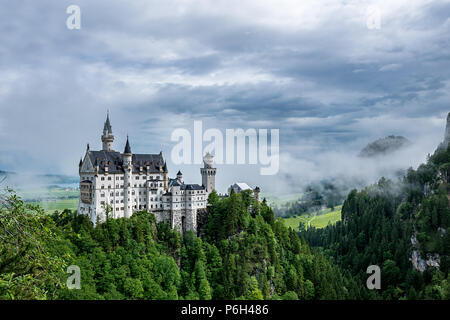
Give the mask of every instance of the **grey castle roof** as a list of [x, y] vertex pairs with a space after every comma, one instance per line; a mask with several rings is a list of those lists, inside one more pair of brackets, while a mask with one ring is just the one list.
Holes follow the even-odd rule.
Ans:
[[176, 186], [180, 186], [183, 185], [179, 183], [178, 179], [171, 179], [170, 177], [168, 185], [169, 187]]
[[112, 133], [112, 129], [109, 118], [109, 111], [107, 114], [107, 118], [104, 125], [104, 131], [106, 131], [110, 133]]
[[131, 148], [129, 142], [128, 136], [127, 135], [126, 147], [125, 145], [124, 153], [129, 154], [133, 153], [131, 152]]
[[177, 176], [180, 175], [182, 175], [181, 171], [179, 170], [177, 174]]
[[181, 188], [179, 189], [184, 190], [202, 190], [206, 189], [204, 187], [197, 184], [183, 184]]
[[204, 187], [197, 184], [184, 184], [180, 183], [177, 179], [169, 179], [169, 183], [168, 186], [170, 187], [175, 186], [179, 186], [180, 188], [180, 190], [202, 190], [206, 189]]
[[[90, 151], [89, 156], [92, 164], [96, 162], [97, 160], [98, 170], [99, 173], [104, 173], [105, 166], [108, 166], [108, 173], [124, 173], [123, 164], [123, 156], [120, 152], [112, 151], [105, 151]], [[160, 172], [160, 166], [162, 169], [164, 162], [162, 154], [132, 154], [132, 173], [140, 173], [140, 166], [142, 166], [145, 173], [146, 171], [146, 167], [148, 163], [150, 172]]]

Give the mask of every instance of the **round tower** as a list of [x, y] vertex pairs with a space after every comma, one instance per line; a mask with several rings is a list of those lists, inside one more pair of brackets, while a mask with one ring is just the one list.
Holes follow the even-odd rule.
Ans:
[[257, 185], [253, 191], [254, 195], [254, 197], [258, 204], [260, 201], [260, 189]]
[[102, 146], [103, 144], [102, 150], [105, 151], [113, 151], [112, 146], [114, 139], [114, 137], [112, 133], [112, 129], [109, 118], [109, 112], [108, 110], [107, 117], [107, 118], [104, 125], [103, 134], [101, 137], [102, 141]]
[[131, 216], [132, 210], [131, 187], [132, 179], [132, 155], [131, 148], [129, 143], [128, 136], [127, 137], [126, 144], [123, 155], [124, 182], [124, 217], [128, 218]]
[[214, 190], [215, 188], [215, 182], [216, 168], [213, 168], [214, 158], [208, 151], [204, 157], [203, 156], [204, 167], [199, 170], [201, 170], [202, 180], [202, 184], [205, 188], [207, 193], [208, 194]]

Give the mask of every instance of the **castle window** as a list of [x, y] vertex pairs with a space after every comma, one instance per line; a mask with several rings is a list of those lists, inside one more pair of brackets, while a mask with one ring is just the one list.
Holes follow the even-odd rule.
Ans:
[[111, 179], [111, 177], [108, 177], [109, 182]]
[[101, 181], [104, 181], [106, 179], [103, 177], [101, 177]]

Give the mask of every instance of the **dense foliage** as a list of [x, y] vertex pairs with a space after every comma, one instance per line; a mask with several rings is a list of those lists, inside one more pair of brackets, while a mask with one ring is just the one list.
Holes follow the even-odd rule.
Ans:
[[[0, 299], [336, 299], [359, 298], [356, 282], [345, 276], [320, 253], [312, 252], [306, 243], [299, 238], [295, 231], [286, 228], [281, 220], [275, 220], [272, 210], [265, 203], [257, 204], [248, 192], [237, 194], [232, 193], [230, 197], [220, 200], [215, 192], [209, 197], [208, 222], [200, 230], [201, 238], [188, 231], [184, 237], [165, 223], [157, 223], [153, 214], [145, 212], [135, 213], [131, 218], [111, 219], [93, 226], [86, 215], [79, 215], [68, 210], [46, 217], [38, 207], [28, 207], [12, 193], [4, 196], [2, 201], [5, 205], [1, 208], [0, 294]], [[71, 265], [78, 265], [81, 271], [81, 289], [68, 289], [66, 285], [66, 268]]]
[[[370, 292], [373, 298], [394, 299], [450, 299], [450, 283], [448, 277], [450, 262], [450, 211], [448, 203], [448, 182], [450, 163], [450, 150], [439, 150], [423, 164], [417, 170], [409, 169], [403, 180], [396, 183], [382, 178], [378, 183], [359, 192], [353, 190], [344, 203], [342, 210], [342, 221], [321, 230], [312, 228], [301, 233], [311, 246], [323, 248], [325, 253], [336, 261], [338, 265], [358, 278], [362, 284], [367, 278], [366, 270], [369, 265], [377, 265], [381, 267], [382, 290]], [[425, 260], [434, 260], [440, 267], [427, 266], [424, 272], [418, 271], [411, 262], [415, 256], [420, 258], [425, 266]]]

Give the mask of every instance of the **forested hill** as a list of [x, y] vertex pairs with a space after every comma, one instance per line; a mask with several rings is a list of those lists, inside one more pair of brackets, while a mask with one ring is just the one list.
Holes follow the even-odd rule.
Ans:
[[388, 155], [405, 147], [411, 145], [411, 142], [403, 136], [395, 136], [391, 135], [374, 141], [370, 143], [365, 147], [361, 151], [359, 155], [361, 157], [371, 157], [384, 156]]
[[342, 222], [324, 229], [311, 228], [301, 233], [312, 247], [322, 247], [326, 255], [332, 257], [341, 268], [348, 271], [363, 284], [367, 278], [366, 270], [369, 265], [378, 265], [381, 269], [382, 290], [370, 292], [374, 298], [393, 299], [450, 299], [450, 283], [448, 277], [450, 262], [450, 213], [448, 200], [450, 177], [450, 148], [446, 150], [439, 149], [428, 159], [427, 163], [419, 166], [417, 170], [409, 169], [403, 181], [393, 182], [382, 178], [378, 183], [359, 192], [354, 190], [349, 194], [342, 208]]
[[[3, 194], [0, 210], [0, 236], [2, 243], [0, 254], [0, 299], [243, 299], [355, 299], [364, 297], [364, 290], [350, 277], [346, 276], [321, 253], [312, 252], [307, 244], [291, 229], [287, 229], [281, 220], [275, 220], [271, 209], [265, 203], [257, 204], [247, 191], [221, 200], [213, 192], [209, 198], [208, 223], [202, 227], [201, 238], [190, 232], [183, 238], [166, 223], [156, 223], [154, 215], [146, 212], [135, 213], [131, 218], [110, 219], [93, 227], [87, 216], [68, 210], [49, 216], [44, 214], [41, 208], [25, 204], [12, 193]], [[66, 289], [67, 269], [70, 265], [79, 266], [81, 271], [81, 289]]]

